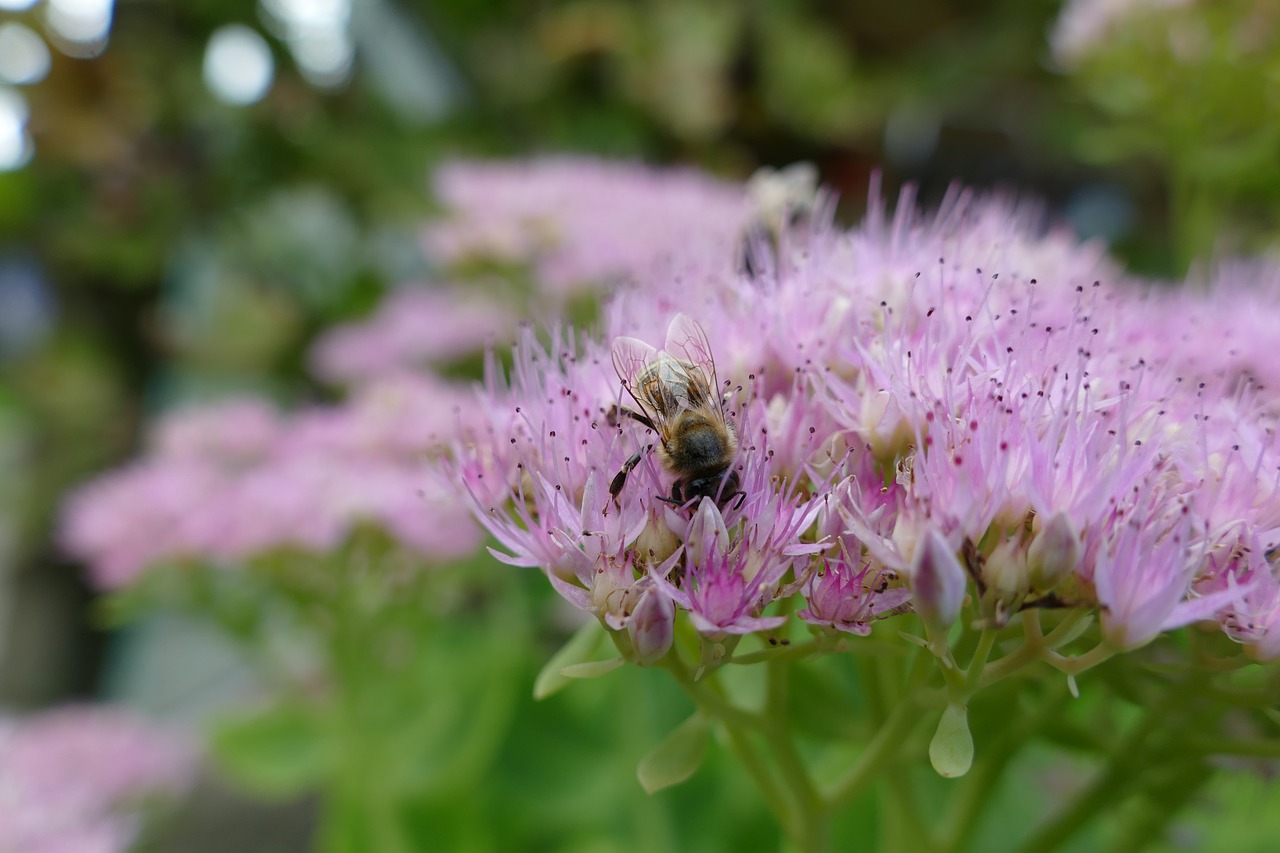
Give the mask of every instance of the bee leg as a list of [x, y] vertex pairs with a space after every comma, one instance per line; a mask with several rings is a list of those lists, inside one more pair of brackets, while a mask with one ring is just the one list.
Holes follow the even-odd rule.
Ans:
[[606, 421], [610, 427], [615, 427], [619, 426], [621, 417], [624, 416], [632, 419], [649, 429], [657, 432], [656, 427], [648, 416], [642, 413], [625, 406], [613, 405], [606, 415]]
[[746, 492], [742, 490], [739, 490], [728, 497], [730, 499], [735, 501], [733, 508], [736, 510], [741, 508], [746, 496]]
[[614, 477], [610, 485], [610, 494], [612, 502], [616, 505], [620, 505], [617, 498], [625, 484], [626, 479], [629, 474], [639, 463], [648, 452], [652, 451], [653, 445], [649, 444], [636, 451], [624, 464], [622, 468]]

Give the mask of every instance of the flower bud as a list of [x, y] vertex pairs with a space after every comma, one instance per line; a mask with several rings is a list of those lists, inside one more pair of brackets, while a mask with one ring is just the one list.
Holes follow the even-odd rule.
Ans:
[[670, 557], [680, 545], [680, 540], [666, 522], [664, 512], [650, 510], [644, 527], [636, 541], [634, 551], [641, 562], [653, 566], [659, 565]]
[[915, 550], [909, 577], [915, 608], [926, 625], [937, 630], [947, 630], [958, 616], [965, 596], [967, 576], [953, 549], [935, 529], [929, 527], [924, 530], [921, 540]]
[[998, 545], [984, 563], [982, 574], [988, 593], [993, 594], [996, 600], [1006, 602], [1014, 602], [1026, 597], [1029, 587], [1026, 555], [1016, 541], [1006, 540]]
[[714, 554], [723, 553], [730, 548], [730, 537], [720, 511], [712, 499], [703, 497], [689, 528], [686, 539], [686, 551], [691, 565], [697, 567], [704, 565]]
[[675, 604], [667, 594], [655, 587], [649, 587], [642, 596], [627, 623], [627, 628], [635, 655], [635, 662], [645, 666], [653, 664], [663, 657], [672, 646], [674, 633]]
[[1075, 570], [1081, 558], [1081, 549], [1079, 537], [1074, 527], [1064, 513], [1058, 511], [1047, 522], [1033, 541], [1027, 553], [1027, 571], [1032, 589], [1046, 593], [1053, 589]]

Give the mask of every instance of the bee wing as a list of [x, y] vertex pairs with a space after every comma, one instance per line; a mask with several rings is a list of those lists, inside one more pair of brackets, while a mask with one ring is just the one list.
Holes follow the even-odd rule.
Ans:
[[681, 405], [687, 408], [707, 409], [723, 416], [719, 393], [718, 381], [710, 344], [701, 325], [688, 314], [680, 313], [673, 318], [669, 326], [664, 350], [681, 363], [683, 377], [681, 399]]
[[636, 379], [645, 366], [656, 360], [658, 352], [652, 345], [635, 338], [622, 336], [614, 339], [612, 346], [612, 358], [616, 373], [628, 390], [633, 390]]
[[662, 429], [666, 413], [661, 400], [655, 400], [652, 395], [653, 388], [651, 382], [643, 381], [642, 373], [659, 359], [660, 353], [650, 344], [635, 338], [622, 336], [615, 339], [612, 345], [612, 358], [616, 373], [629, 394], [655, 425]]

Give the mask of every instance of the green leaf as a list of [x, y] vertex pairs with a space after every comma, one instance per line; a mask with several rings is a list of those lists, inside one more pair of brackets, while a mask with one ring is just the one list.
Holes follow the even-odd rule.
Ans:
[[560, 672], [563, 676], [573, 679], [593, 679], [604, 675], [616, 669], [626, 661], [619, 657], [611, 659], [598, 661], [593, 661], [575, 664], [562, 668]]
[[301, 705], [285, 705], [220, 721], [211, 735], [211, 750], [217, 765], [235, 781], [254, 793], [264, 796], [286, 797], [310, 790], [318, 786], [330, 773], [333, 763], [329, 740], [317, 710]]
[[674, 730], [651, 750], [640, 762], [637, 768], [637, 776], [643, 788], [650, 794], [685, 781], [697, 770], [705, 756], [709, 730], [708, 722], [701, 714], [695, 713]]
[[939, 775], [945, 778], [955, 778], [965, 775], [971, 767], [974, 755], [974, 743], [968, 726], [966, 706], [951, 704], [945, 709], [929, 749], [929, 757], [934, 768]]
[[588, 663], [598, 651], [606, 635], [600, 622], [593, 619], [582, 626], [544, 666], [536, 678], [533, 693], [535, 700], [542, 700], [564, 688], [574, 678], [563, 673], [565, 669], [577, 664]]

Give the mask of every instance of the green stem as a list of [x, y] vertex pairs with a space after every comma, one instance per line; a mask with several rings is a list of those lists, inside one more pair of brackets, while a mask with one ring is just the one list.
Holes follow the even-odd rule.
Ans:
[[[1026, 636], [1023, 645], [1009, 654], [985, 666], [981, 675], [972, 691], [977, 692], [1041, 660], [1075, 638], [1075, 632], [1082, 621], [1089, 618], [1089, 614], [1082, 610], [1074, 610], [1066, 614], [1061, 622], [1047, 635], [1042, 634], [1039, 612], [1032, 610], [1022, 612], [1024, 629]], [[1058, 655], [1059, 660], [1069, 660]]]
[[334, 602], [337, 613], [330, 640], [331, 660], [339, 686], [338, 694], [342, 757], [339, 772], [341, 776], [335, 788], [342, 802], [329, 804], [341, 816], [336, 833], [325, 839], [326, 850], [357, 850], [370, 841], [377, 849], [389, 853], [411, 853], [411, 847], [403, 836], [395, 812], [396, 803], [377, 770], [387, 758], [378, 741], [376, 729], [365, 719], [370, 687], [381, 674], [370, 669], [370, 643], [373, 627], [361, 616], [358, 593], [350, 588], [360, 580], [351, 572], [342, 572], [344, 589]]
[[947, 632], [937, 630], [929, 625], [925, 625], [925, 632], [928, 640], [927, 647], [934, 656], [939, 670], [952, 697], [962, 695], [966, 688], [965, 676], [956, 663], [948, 641]]
[[[1042, 645], [1044, 640], [1040, 617], [1040, 611], [1036, 609], [1029, 609], [1022, 612], [1022, 620], [1027, 644], [1035, 645]], [[1071, 614], [1067, 614], [1069, 619]]]
[[796, 834], [798, 830], [794, 804], [788, 802], [785, 792], [777, 783], [774, 773], [761, 758], [745, 732], [740, 728], [721, 720], [729, 739], [730, 747], [733, 753], [748, 771], [756, 785], [766, 806], [770, 810], [778, 824], [790, 835]]
[[980, 681], [996, 639], [996, 632], [989, 629], [982, 631], [977, 645], [965, 674], [965, 693], [963, 699], [966, 700], [976, 689]]
[[[702, 712], [723, 725], [729, 736], [731, 748], [752, 777], [765, 801], [785, 831], [805, 853], [821, 853], [828, 849], [827, 818], [818, 807], [820, 801], [816, 790], [790, 738], [786, 723], [786, 671], [781, 662], [771, 664], [765, 716], [751, 713], [738, 707], [709, 686], [710, 679], [695, 680], [686, 665], [673, 653], [664, 658], [662, 665], [670, 671]], [[762, 734], [777, 767], [776, 772], [763, 761], [747, 734], [749, 730]]]
[[762, 662], [771, 662], [777, 660], [794, 660], [806, 658], [827, 651], [829, 644], [823, 641], [814, 640], [803, 643], [764, 649], [758, 651], [730, 657], [724, 662], [730, 664], [752, 664]]
[[[1092, 623], [1093, 615], [1089, 611], [1082, 609], [1075, 609], [1068, 612], [1059, 623], [1044, 638], [1044, 647], [1053, 650], [1057, 650], [1077, 637]], [[1038, 613], [1037, 618], [1034, 622], [1035, 630], [1039, 630]]]
[[793, 798], [796, 808], [797, 825], [792, 836], [803, 851], [823, 851], [829, 848], [829, 815], [824, 812], [820, 796], [797, 750], [789, 728], [788, 692], [789, 686], [789, 661], [775, 660], [767, 663], [766, 722], [764, 734], [779, 768], [780, 774]]
[[1115, 654], [1115, 650], [1104, 642], [1100, 643], [1081, 655], [1073, 656], [1064, 656], [1052, 651], [1046, 651], [1045, 656], [1050, 665], [1067, 674], [1073, 676], [1084, 672], [1112, 658]]
[[708, 716], [725, 722], [739, 728], [760, 730], [764, 728], [764, 719], [758, 715], [741, 709], [713, 690], [709, 688], [707, 681], [695, 680], [687, 667], [673, 651], [663, 658], [661, 665], [673, 674], [677, 681], [698, 707]]
[[876, 733], [851, 768], [833, 784], [826, 798], [827, 810], [838, 811], [860, 796], [898, 756], [907, 737], [920, 721], [918, 698], [913, 690], [929, 671], [931, 654], [922, 648], [917, 652], [908, 681], [908, 688], [903, 697], [884, 719]]
[[[916, 803], [915, 792], [907, 774], [909, 769], [898, 762], [890, 762], [881, 769], [880, 776], [884, 784], [879, 789], [882, 799], [882, 809], [885, 817], [880, 848], [890, 851], [929, 851], [935, 847], [925, 828], [928, 824], [921, 819]], [[871, 700], [871, 709], [876, 723], [883, 725], [891, 713], [887, 710], [890, 703], [900, 708], [916, 693], [898, 682], [898, 673], [884, 661], [876, 660], [868, 665], [869, 679], [877, 685]]]
[[915, 802], [915, 792], [903, 768], [891, 768], [886, 774], [885, 787], [881, 789], [885, 796], [884, 805], [886, 830], [882, 838], [882, 849], [893, 851], [910, 851], [922, 853], [935, 849], [935, 844], [924, 829], [929, 825], [921, 816]]

